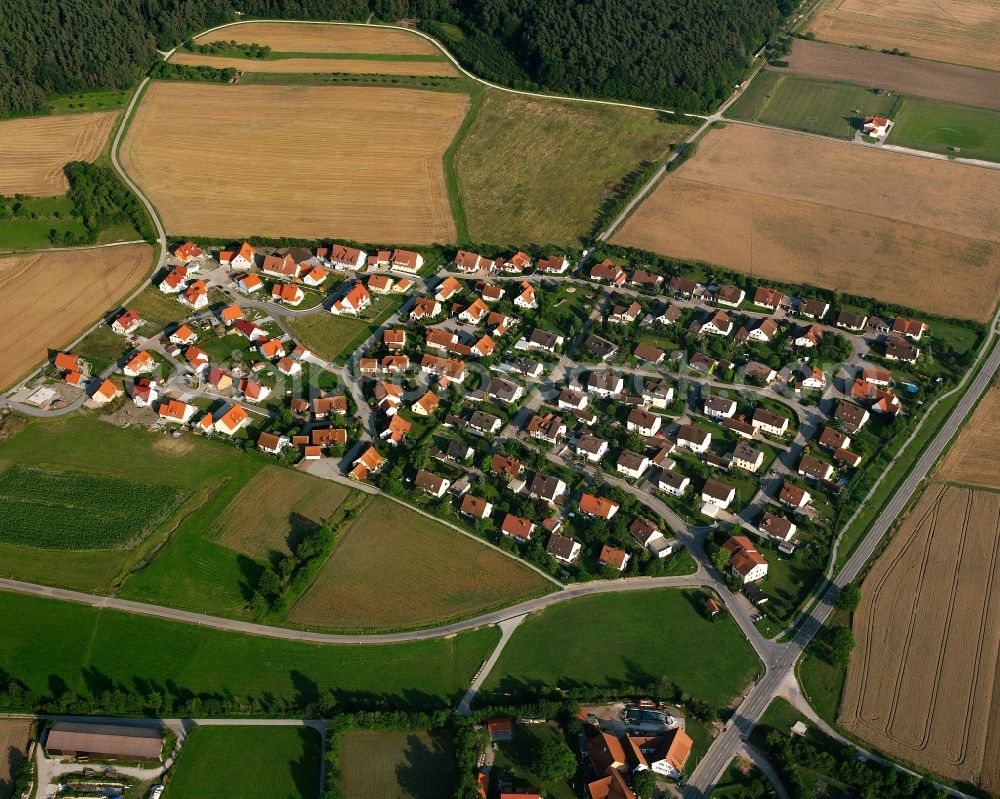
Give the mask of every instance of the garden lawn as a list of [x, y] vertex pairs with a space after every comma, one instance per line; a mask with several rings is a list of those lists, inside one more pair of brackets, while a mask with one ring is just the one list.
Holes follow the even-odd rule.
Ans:
[[[121, 513], [127, 501], [134, 500], [137, 485], [143, 487], [143, 511], [160, 503], [159, 497], [186, 495], [188, 499], [133, 550], [73, 551], [46, 550], [9, 543], [0, 543], [0, 575], [80, 590], [103, 593], [111, 590], [114, 581], [143, 559], [162, 541], [166, 533], [180, 522], [180, 531], [201, 519], [196, 511], [223, 486], [235, 484], [237, 488], [259, 468], [262, 460], [252, 455], [242, 454], [226, 444], [187, 436], [177, 439], [135, 428], [123, 429], [100, 420], [97, 416], [79, 414], [52, 420], [30, 419], [18, 433], [0, 442], [0, 464], [7, 466], [16, 463], [20, 469], [38, 469], [49, 474], [65, 474], [105, 491], [105, 507]], [[178, 559], [167, 599], [183, 592], [184, 583], [198, 567], [185, 556]], [[221, 582], [224, 572], [211, 569], [197, 591]], [[158, 556], [170, 556], [176, 543], [184, 541], [176, 534]], [[111, 527], [102, 534], [112, 535]]]
[[452, 795], [457, 775], [453, 749], [448, 736], [437, 732], [353, 730], [344, 734], [340, 742], [339, 767], [341, 772], [338, 795], [342, 799], [436, 799]]
[[543, 780], [532, 771], [530, 764], [534, 761], [536, 752], [547, 742], [564, 740], [559, 730], [544, 724], [517, 724], [514, 729], [513, 740], [500, 745], [495, 754], [494, 767], [503, 768], [505, 776], [514, 780], [515, 787], [539, 789], [540, 793], [548, 799], [574, 799], [577, 795], [572, 786], [567, 780]]
[[313, 628], [364, 630], [411, 628], [442, 624], [489, 611], [553, 591], [557, 586], [518, 561], [386, 497], [374, 497], [357, 518], [339, 533], [337, 544], [315, 580], [288, 615], [288, 621]]
[[290, 317], [286, 320], [294, 333], [296, 340], [325, 360], [342, 365], [351, 354], [387, 319], [401, 306], [406, 298], [399, 296], [376, 296], [364, 319], [321, 312], [301, 317]]
[[526, 620], [516, 631], [486, 682], [485, 691], [513, 692], [544, 687], [607, 686], [644, 684], [663, 676], [689, 695], [720, 707], [728, 705], [760, 672], [760, 662], [736, 625], [728, 616], [710, 623], [703, 615], [707, 593], [691, 589], [661, 589], [581, 598], [555, 605]]
[[916, 97], [906, 97], [896, 112], [895, 125], [888, 138], [889, 143], [897, 145], [967, 158], [1000, 161], [1000, 112]]
[[[131, 347], [124, 337], [113, 332], [109, 326], [102, 324], [86, 335], [78, 345], [73, 348], [73, 353], [87, 361], [91, 367], [91, 374], [95, 375], [104, 371], [107, 367], [117, 363]], [[141, 336], [145, 334], [145, 328], [140, 328], [138, 332]]]
[[88, 698], [118, 685], [145, 695], [157, 691], [170, 701], [231, 696], [256, 699], [273, 710], [291, 702], [298, 706], [317, 699], [322, 691], [332, 690], [341, 704], [382, 698], [397, 705], [418, 708], [454, 703], [463, 695], [476, 671], [499, 639], [496, 629], [483, 629], [449, 638], [390, 645], [320, 645], [239, 634], [50, 599], [0, 592], [0, 618], [4, 618], [4, 633], [0, 640], [0, 658], [6, 678], [23, 681], [31, 692], [44, 696], [71, 689]]
[[196, 726], [186, 737], [172, 774], [166, 795], [171, 799], [204, 799], [208, 797], [238, 797], [245, 799], [319, 799], [323, 741], [318, 731], [307, 727], [225, 726]]
[[[145, 336], [149, 336], [173, 323], [186, 319], [190, 313], [190, 309], [179, 302], [174, 295], [165, 294], [154, 286], [148, 286], [129, 303], [129, 307], [136, 311], [148, 324], [138, 331]], [[196, 330], [199, 335], [199, 343], [206, 336], [203, 332]]]

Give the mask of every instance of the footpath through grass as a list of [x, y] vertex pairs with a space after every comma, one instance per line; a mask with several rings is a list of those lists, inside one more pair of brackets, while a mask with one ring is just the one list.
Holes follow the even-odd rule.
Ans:
[[531, 692], [546, 687], [613, 686], [647, 684], [664, 677], [694, 698], [725, 708], [761, 671], [760, 662], [738, 627], [727, 615], [710, 622], [703, 611], [708, 594], [696, 589], [658, 589], [587, 597], [561, 603], [527, 619], [514, 634], [483, 688], [486, 694]]
[[24, 683], [29, 695], [18, 709], [25, 709], [40, 698], [57, 698], [71, 690], [100, 709], [100, 695], [115, 689], [145, 697], [155, 693], [164, 698], [164, 713], [180, 712], [182, 705], [197, 696], [202, 702], [198, 709], [187, 707], [186, 712], [222, 715], [227, 698], [257, 701], [265, 712], [299, 718], [305, 706], [330, 689], [342, 707], [383, 702], [411, 709], [439, 708], [457, 702], [500, 636], [494, 628], [479, 630], [449, 638], [390, 645], [321, 645], [246, 635], [38, 597], [0, 592], [0, 618], [4, 619], [4, 632], [0, 639], [0, 691], [9, 680]]
[[318, 731], [307, 727], [225, 726], [196, 726], [186, 738], [175, 766], [166, 795], [170, 799], [205, 799], [209, 797], [239, 797], [243, 799], [319, 799], [323, 741]]

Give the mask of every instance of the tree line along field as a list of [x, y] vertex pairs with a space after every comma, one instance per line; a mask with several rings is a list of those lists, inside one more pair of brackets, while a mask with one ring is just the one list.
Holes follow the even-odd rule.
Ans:
[[496, 243], [529, 242], [571, 245], [592, 230], [603, 205], [630, 173], [645, 162], [662, 161], [672, 146], [690, 134], [690, 126], [673, 122], [655, 112], [551, 100], [486, 90], [476, 116], [455, 155], [457, 183], [471, 241]]
[[128, 244], [112, 247], [46, 252], [0, 257], [0, 289], [5, 297], [6, 319], [0, 331], [0, 388], [9, 386], [46, 360], [49, 350], [66, 346], [97, 320], [112, 305], [129, 294], [148, 274], [152, 261], [152, 250], [147, 244]]
[[427, 731], [395, 731], [351, 730], [341, 736], [339, 761], [341, 774], [338, 783], [338, 795], [344, 799], [438, 799], [452, 794], [457, 777], [452, 742], [445, 736]]
[[554, 605], [526, 619], [512, 636], [483, 687], [484, 698], [544, 687], [561, 687], [635, 685], [665, 678], [689, 695], [719, 707], [728, 706], [760, 673], [760, 662], [735, 623], [728, 617], [709, 622], [703, 611], [708, 594], [695, 589], [656, 589], [646, 591], [578, 598]]
[[[225, 86], [178, 82], [153, 82], [139, 106], [121, 150], [124, 167], [154, 202], [169, 231], [239, 237], [255, 235], [315, 238], [332, 234], [351, 240], [404, 242], [414, 244], [454, 241], [455, 232], [444, 175], [443, 155], [464, 117], [469, 101], [465, 94], [383, 87]], [[212, 118], [224, 107], [233, 119], [256, 120], [252, 125], [177, 125], [178, 118]]]
[[895, 48], [921, 58], [995, 70], [1000, 69], [1000, 50], [995, 46], [1000, 34], [1000, 7], [996, 3], [977, 0], [951, 0], [947, 3], [925, 0], [827, 0], [813, 17], [808, 29], [817, 39], [850, 46], [864, 46], [876, 50]]
[[308, 726], [195, 726], [186, 736], [180, 753], [172, 770], [167, 795], [171, 799], [195, 799], [230, 796], [246, 799], [319, 799], [322, 753], [321, 733]]
[[931, 483], [864, 581], [861, 606], [853, 618], [857, 643], [848, 672], [838, 723], [882, 751], [950, 779], [971, 783], [994, 795], [1000, 790], [1000, 730], [995, 723], [1000, 707], [1000, 631], [994, 616], [1000, 589], [1000, 572], [995, 568], [1000, 551], [1000, 493]]
[[1000, 384], [995, 384], [982, 398], [973, 415], [951, 446], [940, 466], [937, 477], [942, 480], [1000, 490], [1000, 470], [997, 466], [997, 454], [1000, 450]]
[[21, 547], [58, 550], [130, 549], [135, 546], [150, 532], [174, 513], [187, 494], [181, 489], [92, 474], [40, 469], [14, 464], [0, 472], [0, 541]]
[[431, 627], [475, 615], [550, 592], [555, 585], [519, 561], [387, 498], [376, 496], [339, 536], [333, 551], [314, 581], [287, 616], [292, 623], [312, 628], [367, 630]]
[[795, 39], [789, 54], [781, 58], [789, 63], [787, 68], [773, 66], [769, 69], [822, 80], [845, 81], [867, 88], [887, 88], [898, 94], [913, 95], [967, 106], [1000, 110], [1000, 72], [895, 55], [805, 39]]
[[5, 679], [22, 681], [33, 695], [50, 698], [61, 686], [90, 699], [117, 687], [144, 697], [156, 691], [169, 703], [186, 701], [192, 697], [253, 699], [268, 708], [297, 707], [296, 719], [306, 703], [317, 700], [323, 691], [332, 690], [341, 704], [366, 703], [380, 697], [397, 706], [417, 708], [453, 706], [465, 692], [476, 670], [496, 645], [500, 632], [490, 627], [447, 638], [388, 645], [340, 645], [307, 643], [234, 633], [49, 599], [0, 591], [0, 613], [5, 620], [4, 636], [0, 640], [0, 662], [4, 663]]
[[612, 242], [686, 259], [699, 260], [754, 274], [757, 278], [811, 284], [904, 305], [943, 315], [984, 321], [992, 315], [1000, 292], [1000, 176], [991, 170], [886, 152], [745, 125], [730, 125], [710, 131], [699, 143], [697, 153], [658, 185], [615, 235]]
[[52, 196], [64, 194], [69, 186], [63, 168], [71, 161], [94, 161], [104, 149], [112, 127], [118, 116], [117, 112], [76, 113], [0, 121], [0, 195], [24, 194], [36, 196]]
[[887, 139], [888, 144], [967, 158], [1000, 161], [1000, 111], [989, 108], [978, 108], [921, 97], [877, 94], [871, 87], [840, 81], [821, 80], [780, 71], [763, 70], [735, 104], [727, 110], [726, 117], [843, 139], [853, 139], [868, 114], [889, 117], [895, 124]]

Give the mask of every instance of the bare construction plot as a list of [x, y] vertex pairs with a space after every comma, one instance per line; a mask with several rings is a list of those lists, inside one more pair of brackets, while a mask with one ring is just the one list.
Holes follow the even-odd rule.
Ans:
[[1000, 462], [997, 457], [1000, 452], [1000, 385], [995, 385], [981, 400], [974, 414], [952, 445], [941, 465], [939, 478], [946, 480], [1000, 490]]
[[151, 266], [152, 250], [146, 243], [109, 247], [36, 253], [0, 258], [0, 293], [5, 299], [5, 323], [0, 329], [0, 388], [8, 386], [46, 360], [48, 350], [64, 347], [100, 318], [115, 303], [132, 291], [147, 274]]
[[437, 61], [397, 61], [382, 59], [349, 59], [311, 58], [253, 59], [188, 53], [179, 51], [170, 58], [171, 63], [195, 66], [207, 66], [219, 69], [232, 68], [244, 72], [293, 74], [326, 73], [387, 74], [413, 76], [455, 76], [457, 72], [451, 63], [445, 60]]
[[922, 58], [990, 69], [1000, 69], [1000, 3], [996, 0], [868, 0], [828, 0], [814, 17], [809, 29], [821, 40], [852, 46], [866, 46], [876, 50], [896, 48]]
[[73, 161], [94, 161], [103, 150], [118, 112], [96, 112], [7, 120], [0, 123], [0, 194], [10, 195], [20, 193], [37, 196], [52, 196], [64, 194], [69, 187], [64, 172], [65, 165]]
[[848, 81], [866, 87], [889, 89], [897, 93], [909, 94], [971, 106], [1000, 110], [1000, 72], [912, 58], [815, 41], [796, 39], [789, 55], [783, 58], [790, 64], [786, 71], [812, 78]]
[[[324, 237], [417, 244], [453, 241], [455, 235], [444, 175], [443, 156], [462, 121], [470, 101], [464, 94], [377, 87], [229, 86], [158, 81], [149, 87], [120, 152], [127, 171], [151, 198], [170, 232], [184, 235]], [[239, 124], [177, 124], [178, 119], [213, 119], [224, 109], [228, 118], [242, 120]]]
[[741, 125], [731, 125], [710, 132], [701, 141], [696, 155], [659, 184], [615, 236], [613, 242], [687, 259], [704, 261], [769, 279], [810, 284], [881, 299], [948, 316], [985, 320], [991, 315], [1000, 296], [1000, 173], [980, 168], [874, 150], [807, 136]]
[[995, 723], [1000, 706], [1000, 627], [994, 618], [1000, 595], [1000, 571], [995, 567], [1000, 553], [1000, 494], [932, 484], [925, 492], [865, 581], [862, 602], [854, 621], [857, 646], [848, 673], [839, 721], [843, 727], [885, 752], [950, 779], [968, 781], [995, 795], [1000, 789], [1000, 727]]
[[241, 44], [257, 44], [270, 47], [274, 52], [347, 53], [369, 53], [393, 55], [439, 54], [440, 50], [430, 41], [414, 33], [376, 26], [323, 23], [285, 22], [250, 22], [230, 26], [201, 35], [194, 40], [198, 44], [235, 41]]

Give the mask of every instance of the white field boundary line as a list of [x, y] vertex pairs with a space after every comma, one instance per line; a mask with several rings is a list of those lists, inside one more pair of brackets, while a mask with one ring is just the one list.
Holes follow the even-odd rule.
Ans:
[[[401, 31], [418, 36], [430, 42], [441, 51], [463, 76], [490, 88], [507, 93], [543, 99], [582, 103], [654, 112], [695, 119], [706, 119], [706, 115], [681, 112], [676, 110], [609, 100], [568, 96], [514, 89], [491, 82], [476, 75], [465, 68], [442, 43], [428, 34], [420, 30], [391, 24], [309, 20], [279, 19], [252, 19], [228, 23], [205, 30], [190, 37], [192, 41], [209, 33], [236, 26], [257, 23], [332, 25], [348, 27], [376, 28]], [[164, 54], [164, 60], [168, 60], [180, 45]]]

